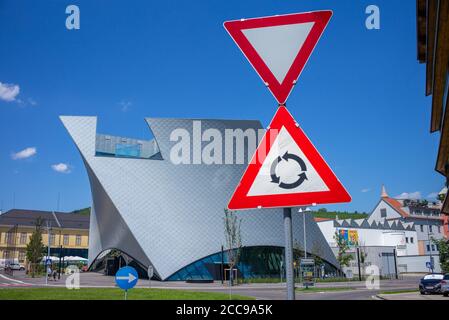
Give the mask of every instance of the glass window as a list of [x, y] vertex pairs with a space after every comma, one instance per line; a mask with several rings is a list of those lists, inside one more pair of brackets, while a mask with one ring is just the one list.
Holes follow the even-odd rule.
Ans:
[[65, 246], [69, 245], [69, 235], [64, 235], [63, 238], [63, 245], [67, 245]]
[[430, 245], [426, 245], [427, 252], [428, 250], [430, 253]]
[[5, 242], [8, 244], [13, 244], [13, 236], [14, 234], [10, 232], [7, 232], [5, 235]]
[[380, 209], [381, 217], [381, 218], [385, 218], [387, 216], [386, 209]]
[[81, 246], [81, 235], [76, 235], [76, 246]]
[[23, 233], [23, 231], [20, 236], [20, 244], [26, 244], [27, 242], [27, 233]]
[[54, 245], [55, 243], [55, 234], [50, 234], [50, 236], [49, 241], [50, 245]]
[[18, 256], [19, 262], [24, 262], [26, 255], [25, 251], [19, 251], [19, 255]]
[[3, 253], [3, 259], [9, 259], [9, 251], [7, 250], [6, 249]]
[[409, 244], [409, 238], [407, 237], [405, 239], [407, 244], [408, 242]]
[[438, 233], [441, 233], [441, 226], [438, 226]]
[[410, 237], [410, 243], [414, 243], [414, 238], [412, 237]]
[[424, 232], [424, 226], [422, 225], [420, 225], [420, 231], [423, 232]]
[[432, 225], [429, 225], [429, 232], [432, 232]]
[[435, 245], [432, 244], [431, 247], [432, 247], [432, 251], [435, 251]]

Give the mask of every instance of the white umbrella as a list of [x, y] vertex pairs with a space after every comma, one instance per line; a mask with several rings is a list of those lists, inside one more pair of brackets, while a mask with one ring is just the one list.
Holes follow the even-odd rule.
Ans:
[[52, 262], [59, 261], [59, 257], [53, 256], [45, 256], [42, 258], [42, 262], [43, 260], [44, 262], [48, 259], [50, 259]]
[[65, 259], [63, 260], [68, 261], [84, 261], [82, 262], [89, 260], [82, 257], [76, 256], [67, 256], [63, 258]]

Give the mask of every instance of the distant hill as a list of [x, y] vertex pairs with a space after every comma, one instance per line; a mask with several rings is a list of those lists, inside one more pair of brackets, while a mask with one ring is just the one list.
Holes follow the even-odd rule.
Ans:
[[320, 209], [317, 211], [312, 212], [313, 216], [319, 218], [336, 219], [337, 215], [339, 220], [340, 219], [362, 219], [366, 218], [370, 215], [364, 212], [363, 213], [355, 212], [349, 212], [343, 211], [345, 212], [337, 211], [328, 211], [324, 209]]
[[87, 208], [76, 210], [72, 212], [71, 213], [83, 215], [89, 216], [90, 214], [91, 208], [89, 207]]

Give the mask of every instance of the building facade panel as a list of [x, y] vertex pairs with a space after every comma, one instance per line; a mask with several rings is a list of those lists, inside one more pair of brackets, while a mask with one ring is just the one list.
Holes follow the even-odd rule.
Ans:
[[[211, 129], [225, 137], [225, 130], [262, 130], [259, 121], [244, 121], [202, 120], [199, 129], [197, 121], [189, 119], [146, 119], [154, 136], [159, 156], [146, 159], [135, 157], [114, 157], [97, 155], [95, 151], [96, 131], [96, 117], [60, 117], [72, 137], [85, 162], [90, 180], [93, 196], [93, 211], [91, 223], [91, 231], [100, 233], [91, 236], [89, 257], [90, 261], [104, 250], [109, 249], [113, 245], [128, 254], [138, 246], [146, 257], [133, 257], [145, 266], [152, 264], [161, 279], [166, 279], [179, 270], [193, 262], [218, 252], [225, 243], [223, 223], [224, 209], [246, 166], [249, 147], [244, 148], [243, 163], [236, 164], [237, 152], [232, 153], [233, 164], [218, 164], [206, 165], [202, 163], [175, 165], [170, 160], [170, 153], [177, 141], [171, 137], [172, 133], [181, 130], [189, 135], [192, 143], [190, 147], [190, 159], [192, 163], [198, 160], [197, 148], [201, 151], [208, 143], [206, 140], [195, 146], [199, 134], [199, 140], [206, 129]], [[248, 247], [259, 246], [284, 247], [283, 214], [281, 209], [265, 209], [263, 210], [250, 210], [237, 213], [242, 219], [242, 231], [243, 245]], [[322, 245], [322, 254], [325, 259], [335, 266], [339, 265], [311, 216], [306, 216], [308, 244]], [[121, 231], [130, 233], [135, 240], [133, 245], [130, 240], [124, 241], [124, 234], [114, 242], [104, 226], [111, 223], [111, 217], [107, 215], [108, 210], [113, 213], [115, 223], [120, 218]], [[302, 243], [302, 215], [294, 213], [293, 222], [295, 226], [294, 235], [296, 243]], [[223, 161], [228, 152], [223, 149]]]

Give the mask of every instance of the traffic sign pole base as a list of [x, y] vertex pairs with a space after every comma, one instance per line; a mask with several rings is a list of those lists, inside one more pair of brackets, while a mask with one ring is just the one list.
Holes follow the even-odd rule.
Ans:
[[285, 243], [285, 263], [286, 273], [287, 295], [287, 300], [295, 300], [295, 287], [294, 283], [293, 262], [293, 248], [292, 225], [292, 212], [291, 208], [284, 208], [284, 221]]

